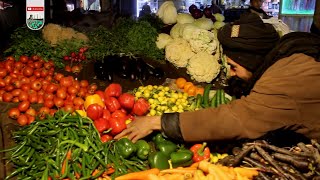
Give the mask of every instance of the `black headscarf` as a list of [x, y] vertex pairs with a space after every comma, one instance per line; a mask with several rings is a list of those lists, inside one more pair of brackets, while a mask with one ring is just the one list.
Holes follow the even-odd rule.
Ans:
[[241, 15], [240, 19], [232, 24], [228, 24], [219, 30], [218, 34], [218, 38], [223, 47], [223, 50], [226, 55], [236, 62], [250, 71], [253, 72], [262, 64], [264, 60], [264, 56], [274, 47], [276, 43], [279, 39], [279, 35], [271, 24], [264, 23], [258, 15], [254, 13], [245, 13]]
[[263, 63], [257, 70], [253, 75], [252, 79], [250, 80], [249, 85], [246, 91], [245, 92], [246, 95], [250, 93], [251, 90], [256, 82], [270, 66], [272, 66], [274, 63], [283, 58], [288, 57], [296, 53], [302, 53], [312, 57], [318, 62], [320, 62], [320, 36], [316, 34], [305, 32], [292, 32], [283, 36], [274, 48], [267, 54], [264, 62]]

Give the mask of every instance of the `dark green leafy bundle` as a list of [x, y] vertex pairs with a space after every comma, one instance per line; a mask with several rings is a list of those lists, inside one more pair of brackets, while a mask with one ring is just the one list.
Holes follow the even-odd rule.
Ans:
[[139, 20], [140, 21], [145, 21], [149, 23], [150, 23], [150, 25], [156, 29], [159, 34], [164, 26], [164, 23], [163, 22], [156, 14], [152, 13], [153, 14], [149, 14], [139, 17], [138, 21]]
[[157, 29], [151, 26], [149, 22], [145, 21], [137, 21], [130, 19], [120, 19], [117, 24], [113, 29], [114, 38], [119, 40], [115, 40], [118, 50], [126, 55], [130, 55], [146, 57], [155, 60], [164, 60], [164, 51], [157, 48], [155, 43], [157, 39], [158, 34]]
[[116, 53], [116, 49], [115, 44], [112, 39], [112, 32], [108, 29], [104, 27], [100, 27], [88, 34], [88, 36], [90, 40], [89, 45], [90, 49], [87, 54], [87, 58], [97, 60], [101, 60], [105, 57], [109, 55], [112, 55]]
[[26, 27], [19, 27], [21, 28], [17, 28], [11, 36], [11, 42], [10, 46], [7, 50], [3, 51], [6, 56], [12, 55], [17, 58], [22, 55], [27, 55], [29, 56], [34, 55], [38, 55], [45, 59], [49, 59], [54, 57], [53, 48], [41, 38], [41, 31], [33, 31], [31, 30]]

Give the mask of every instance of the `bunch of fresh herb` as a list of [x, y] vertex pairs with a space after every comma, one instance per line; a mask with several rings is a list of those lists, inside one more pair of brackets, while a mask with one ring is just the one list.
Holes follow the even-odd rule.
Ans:
[[120, 19], [117, 24], [112, 30], [113, 34], [113, 39], [116, 44], [117, 50], [125, 54], [146, 57], [155, 60], [164, 60], [164, 51], [157, 48], [155, 43], [157, 39], [158, 34], [157, 29], [151, 26], [149, 22], [145, 21], [137, 21], [130, 19]]
[[4, 51], [4, 55], [8, 56], [11, 55], [17, 58], [22, 55], [26, 55], [30, 56], [33, 55], [38, 55], [45, 59], [50, 59], [54, 56], [53, 49], [52, 47], [41, 38], [41, 32], [39, 31], [33, 31], [31, 30], [26, 27], [18, 27], [11, 36], [11, 43], [9, 48]]
[[112, 32], [108, 29], [104, 27], [98, 27], [98, 28], [88, 34], [89, 40], [90, 38], [89, 46], [89, 50], [87, 53], [87, 58], [95, 60], [101, 60], [105, 57], [109, 55], [112, 55], [116, 53], [115, 46], [114, 48], [115, 43], [113, 43], [112, 38]]

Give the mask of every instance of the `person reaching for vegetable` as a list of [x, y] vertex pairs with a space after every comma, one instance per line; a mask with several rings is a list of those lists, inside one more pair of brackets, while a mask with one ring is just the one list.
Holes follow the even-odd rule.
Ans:
[[320, 36], [311, 33], [301, 32], [293, 32], [285, 35], [279, 39], [279, 35], [270, 24], [266, 24], [254, 13], [244, 14], [235, 24], [229, 24], [220, 29], [218, 33], [218, 38], [227, 57], [228, 63], [231, 67], [231, 75], [236, 76], [248, 82], [249, 86], [241, 98], [215, 108], [208, 108], [192, 112], [174, 113], [169, 113], [158, 116], [137, 117], [119, 134], [114, 138], [118, 139], [126, 135], [134, 142], [148, 135], [154, 131], [160, 131], [166, 136], [174, 140], [187, 142], [247, 139], [253, 139], [258, 138], [271, 131], [282, 129], [291, 130], [304, 135], [309, 138], [320, 140], [320, 61]]

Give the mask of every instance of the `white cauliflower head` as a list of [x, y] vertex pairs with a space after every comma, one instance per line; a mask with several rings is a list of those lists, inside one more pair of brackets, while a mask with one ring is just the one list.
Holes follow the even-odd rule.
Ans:
[[192, 50], [196, 53], [203, 51], [204, 51], [210, 54], [213, 54], [216, 50], [218, 42], [217, 41], [215, 38], [214, 33], [206, 30], [197, 28], [192, 30], [192, 32], [188, 30], [193, 28], [188, 27], [190, 28], [188, 29], [186, 29], [183, 34], [183, 36], [186, 40], [187, 39], [190, 44]]
[[163, 33], [160, 33], [157, 38], [156, 45], [159, 49], [164, 49], [166, 46], [168, 44], [173, 40], [171, 36], [167, 34]]
[[191, 47], [192, 51], [196, 53], [201, 52], [203, 51], [209, 53], [207, 54], [212, 54], [216, 51], [218, 43], [217, 44], [217, 40], [215, 40], [215, 39], [208, 43], [204, 42], [205, 41], [191, 39], [190, 41], [189, 39], [189, 43]]
[[165, 55], [167, 60], [175, 66], [178, 67], [186, 67], [187, 63], [188, 64], [190, 57], [191, 59], [194, 55], [193, 51], [192, 51], [190, 46], [188, 42], [185, 40], [181, 38], [176, 38], [178, 39], [175, 39], [170, 43], [166, 46], [165, 51]]
[[220, 64], [218, 63], [218, 59], [214, 56], [205, 52], [200, 52], [196, 54], [190, 59], [188, 64], [186, 68], [187, 68], [187, 72], [191, 77], [193, 79], [198, 82], [205, 82], [210, 83], [213, 79], [217, 77], [220, 71]]

